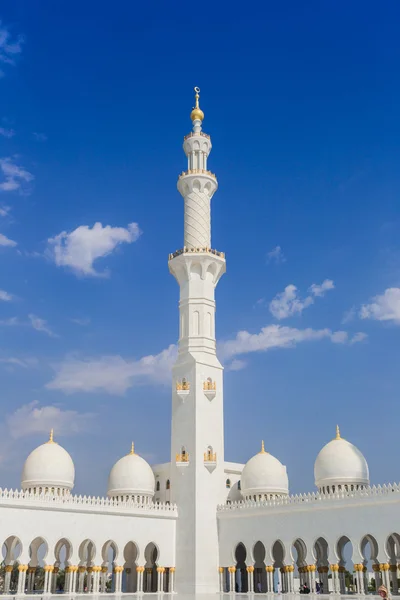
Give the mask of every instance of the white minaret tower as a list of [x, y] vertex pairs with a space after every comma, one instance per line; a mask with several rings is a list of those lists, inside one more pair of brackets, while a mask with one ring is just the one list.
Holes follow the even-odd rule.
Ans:
[[214, 593], [219, 591], [218, 578], [218, 544], [216, 510], [217, 504], [225, 502], [224, 485], [223, 391], [223, 369], [216, 355], [215, 324], [215, 288], [225, 269], [225, 254], [211, 249], [210, 201], [218, 186], [215, 175], [207, 170], [207, 161], [211, 148], [210, 136], [202, 132], [203, 113], [199, 106], [199, 88], [195, 88], [196, 105], [191, 114], [194, 130], [184, 138], [183, 148], [188, 159], [188, 170], [179, 175], [178, 188], [184, 200], [184, 243], [182, 249], [169, 256], [169, 268], [180, 286], [180, 324], [178, 357], [173, 370], [171, 453], [171, 500], [177, 503], [179, 512], [176, 547], [176, 590], [181, 593]]

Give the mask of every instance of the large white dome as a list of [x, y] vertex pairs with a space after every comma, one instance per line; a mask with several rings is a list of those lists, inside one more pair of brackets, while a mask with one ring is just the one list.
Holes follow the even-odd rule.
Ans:
[[116, 462], [112, 468], [109, 476], [108, 485], [108, 496], [122, 499], [134, 497], [135, 500], [142, 501], [143, 496], [146, 502], [154, 496], [155, 488], [155, 479], [154, 474], [150, 466], [144, 459], [134, 452], [134, 447], [132, 443], [131, 452]]
[[48, 442], [41, 445], [31, 452], [25, 462], [22, 473], [21, 482], [22, 489], [37, 493], [47, 492], [60, 493], [69, 492], [74, 487], [75, 470], [73, 462], [68, 452], [61, 446], [57, 443], [53, 441], [53, 431], [52, 431]]
[[369, 485], [369, 472], [368, 465], [365, 458], [358, 448], [340, 436], [339, 428], [337, 427], [336, 437], [323, 447], [319, 453], [315, 462], [314, 469], [315, 484], [321, 491], [325, 492], [335, 491], [336, 486], [347, 487], [352, 486], [357, 487]]
[[261, 452], [251, 458], [246, 464], [243, 470], [241, 478], [241, 490], [243, 497], [251, 499], [257, 499], [264, 497], [288, 495], [288, 480], [286, 468], [279, 460], [264, 450], [264, 443], [262, 443]]

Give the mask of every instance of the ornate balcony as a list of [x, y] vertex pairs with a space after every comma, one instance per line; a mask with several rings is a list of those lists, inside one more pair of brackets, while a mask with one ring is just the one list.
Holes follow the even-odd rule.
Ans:
[[189, 395], [190, 391], [190, 383], [184, 378], [183, 377], [182, 381], [176, 383], [176, 391], [178, 396], [184, 401], [185, 397]]
[[203, 384], [203, 389], [204, 393], [208, 399], [210, 401], [214, 399], [216, 394], [216, 382], [211, 380], [211, 378], [208, 378]]
[[184, 452], [186, 453], [180, 453], [176, 454], [176, 464], [178, 468], [186, 468], [189, 464], [189, 457], [188, 453]]
[[191, 132], [183, 138], [186, 140], [192, 137], [196, 137], [200, 135], [202, 137], [206, 137], [204, 138], [210, 139], [210, 135], [207, 134], [203, 132], [195, 133], [196, 132]]
[[206, 175], [216, 180], [216, 175], [210, 171], [205, 169], [188, 169], [187, 171], [183, 171], [179, 176], [179, 179], [188, 175]]
[[225, 253], [206, 247], [193, 248], [183, 247], [183, 248], [169, 254], [169, 260], [173, 260], [172, 259], [183, 254], [198, 253], [209, 253], [224, 259], [225, 257]]

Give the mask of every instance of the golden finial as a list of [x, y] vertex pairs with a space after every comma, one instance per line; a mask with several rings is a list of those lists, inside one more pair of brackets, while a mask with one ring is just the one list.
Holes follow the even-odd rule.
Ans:
[[261, 452], [260, 450], [259, 454], [263, 454], [266, 453], [264, 445], [264, 440], [262, 440], [261, 445]]
[[134, 455], [135, 453], [134, 446], [134, 442], [132, 441], [131, 445], [131, 449], [129, 455]]
[[48, 443], [54, 443], [54, 431], [53, 427], [50, 431], [50, 433]]
[[200, 109], [199, 104], [199, 96], [200, 90], [199, 86], [194, 88], [195, 94], [195, 106], [192, 111], [190, 117], [192, 121], [197, 120], [203, 121], [204, 117], [204, 112]]
[[342, 439], [340, 433], [339, 427], [340, 426], [336, 425], [336, 435], [335, 439], [337, 440], [341, 440]]

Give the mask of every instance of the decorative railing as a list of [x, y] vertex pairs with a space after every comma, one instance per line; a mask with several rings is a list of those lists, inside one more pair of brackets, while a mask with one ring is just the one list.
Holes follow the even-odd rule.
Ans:
[[173, 515], [177, 516], [177, 508], [176, 504], [159, 503], [139, 503], [130, 498], [127, 500], [118, 500], [113, 498], [76, 495], [70, 495], [60, 496], [49, 493], [31, 493], [22, 490], [0, 489], [0, 505], [12, 504], [24, 506], [36, 506], [40, 507], [44, 505], [58, 509], [85, 510], [89, 508], [96, 512], [123, 512], [132, 513], [137, 512], [144, 513]]
[[188, 453], [180, 453], [176, 454], [176, 462], [184, 463], [188, 463], [189, 461], [189, 457]]
[[180, 179], [185, 176], [190, 175], [194, 175], [201, 174], [209, 176], [216, 180], [216, 175], [210, 171], [205, 169], [188, 169], [187, 171], [183, 171], [179, 176], [179, 180]]
[[203, 383], [203, 390], [206, 391], [215, 391], [216, 389], [216, 382], [214, 382], [212, 381], [208, 380]]
[[204, 462], [216, 462], [217, 458], [217, 457], [216, 453], [206, 452], [204, 454]]
[[206, 247], [200, 248], [195, 248], [183, 247], [183, 248], [169, 254], [169, 260], [170, 260], [180, 255], [188, 253], [207, 253], [215, 255], [221, 258], [225, 258], [225, 253]]
[[203, 132], [194, 133], [196, 132], [191, 132], [185, 136], [184, 139], [185, 140], [186, 140], [192, 137], [195, 137], [199, 136], [199, 135], [208, 139], [210, 139], [210, 135], [207, 134]]
[[248, 500], [219, 505], [216, 510], [220, 512], [227, 511], [233, 511], [258, 508], [264, 508], [272, 509], [280, 507], [288, 506], [312, 504], [318, 504], [346, 500], [350, 502], [362, 499], [367, 499], [388, 498], [394, 494], [400, 494], [400, 484], [386, 484], [374, 486], [366, 486], [357, 490], [340, 490], [325, 494], [317, 492], [282, 497], [278, 497], [266, 500]]
[[179, 391], [189, 391], [190, 389], [190, 382], [189, 382], [184, 379], [182, 379], [182, 381], [176, 383], [176, 390]]

